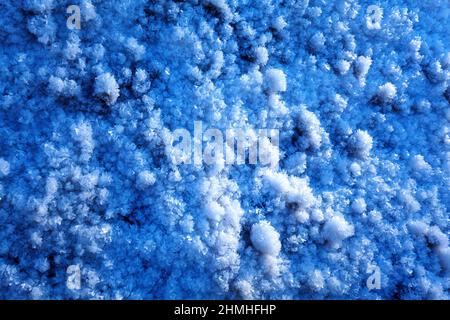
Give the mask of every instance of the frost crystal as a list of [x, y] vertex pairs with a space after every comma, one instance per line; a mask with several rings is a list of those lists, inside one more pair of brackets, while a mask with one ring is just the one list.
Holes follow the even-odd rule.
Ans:
[[279, 238], [279, 233], [266, 221], [262, 221], [252, 226], [251, 233], [251, 240], [254, 247], [261, 253], [276, 256], [278, 255], [281, 249], [281, 244]]
[[109, 73], [104, 73], [95, 78], [95, 94], [106, 103], [109, 105], [113, 105], [117, 100], [120, 94], [119, 87], [113, 75]]
[[[81, 0], [77, 1], [19, 0], [1, 2], [0, 45], [0, 299], [446, 299], [450, 299], [450, 187], [450, 2], [446, 0], [421, 1], [227, 0]], [[374, 278], [373, 269], [381, 274], [379, 290], [369, 285]]]

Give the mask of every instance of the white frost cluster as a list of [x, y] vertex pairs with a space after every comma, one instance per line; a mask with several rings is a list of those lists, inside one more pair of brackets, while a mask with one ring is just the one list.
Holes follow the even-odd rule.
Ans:
[[[450, 299], [449, 192], [450, 160], [450, 34], [448, 30], [448, 0], [367, 3], [359, 0], [326, 1], [298, 0], [269, 1], [193, 0], [74, 1], [81, 8], [81, 30], [66, 28], [68, 2], [51, 0], [2, 1], [0, 23], [0, 236], [0, 299], [381, 299]], [[192, 138], [191, 147], [211, 151], [211, 141], [204, 141], [206, 130], [213, 129], [225, 135], [228, 129], [250, 129], [249, 146], [258, 146], [260, 159], [249, 165], [250, 151], [243, 152], [245, 163], [228, 165], [219, 153], [218, 162], [193, 164], [196, 154], [180, 153], [180, 140], [170, 133], [178, 129]], [[367, 266], [379, 266], [382, 278], [380, 291], [367, 288]], [[258, 139], [258, 129], [273, 129], [279, 135]], [[235, 142], [225, 142], [227, 155], [237, 149]]]
[[326, 222], [323, 228], [323, 236], [326, 241], [328, 241], [331, 246], [337, 248], [342, 245], [342, 241], [354, 235], [355, 231], [354, 226], [350, 224], [340, 215], [334, 216]]
[[269, 59], [269, 55], [267, 49], [264, 47], [259, 47], [255, 50], [257, 62], [261, 65], [266, 65]]
[[10, 166], [9, 162], [2, 158], [0, 158], [0, 177], [4, 177], [9, 175], [10, 171]]
[[389, 82], [385, 84], [380, 86], [379, 85], [377, 96], [381, 101], [382, 102], [387, 102], [392, 101], [395, 97], [397, 93], [397, 90], [394, 84], [393, 84]]
[[305, 150], [310, 148], [314, 150], [319, 149], [322, 143], [322, 139], [323, 131], [320, 124], [320, 121], [314, 113], [306, 109], [306, 107], [302, 106], [299, 113], [298, 120], [298, 127], [300, 131], [300, 134], [298, 142], [300, 147]]
[[49, 80], [49, 85], [48, 87], [51, 92], [56, 94], [58, 97], [58, 95], [66, 97], [73, 97], [77, 95], [79, 93], [80, 89], [78, 85], [74, 80], [68, 79], [62, 79], [58, 77], [52, 76], [51, 76]]
[[369, 57], [364, 56], [360, 56], [356, 59], [355, 64], [355, 74], [361, 81], [365, 82], [365, 79], [369, 71], [370, 67], [372, 64], [372, 59]]
[[137, 182], [137, 187], [142, 190], [144, 190], [155, 183], [156, 181], [155, 175], [151, 172], [147, 170], [138, 173], [136, 184]]
[[257, 250], [263, 254], [274, 256], [278, 255], [281, 249], [281, 245], [279, 237], [279, 233], [266, 221], [262, 221], [252, 226], [251, 233], [251, 240], [253, 245]]

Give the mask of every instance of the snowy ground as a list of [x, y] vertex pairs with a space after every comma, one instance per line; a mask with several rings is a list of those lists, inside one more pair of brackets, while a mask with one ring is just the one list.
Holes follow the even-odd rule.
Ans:
[[[450, 295], [450, 249], [449, 245], [450, 183], [450, 4], [448, 0], [399, 1], [315, 0], [189, 0], [185, 1], [141, 0], [5, 0], [0, 5], [0, 298], [103, 299], [227, 298], [232, 299], [448, 299]], [[194, 120], [217, 130], [270, 128], [279, 130], [280, 164], [179, 164], [170, 144], [170, 132], [179, 128], [194, 132]], [[66, 11], [71, 4], [80, 8], [80, 28], [66, 21], [76, 10]], [[273, 147], [269, 140], [266, 151], [272, 155]]]

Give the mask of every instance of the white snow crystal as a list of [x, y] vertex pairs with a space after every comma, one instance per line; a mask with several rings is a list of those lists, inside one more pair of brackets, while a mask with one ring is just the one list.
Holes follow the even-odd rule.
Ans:
[[390, 101], [395, 98], [396, 94], [397, 94], [397, 90], [394, 84], [393, 84], [389, 82], [385, 84], [380, 86], [379, 85], [377, 96], [381, 101], [382, 102], [386, 102]]
[[10, 172], [10, 166], [9, 162], [2, 158], [0, 158], [0, 177], [2, 177], [7, 176]]
[[281, 100], [279, 95], [277, 94], [270, 94], [268, 100], [268, 105], [271, 107], [272, 111], [273, 111], [281, 115], [287, 114], [289, 111], [282, 100]]
[[89, 122], [82, 121], [77, 125], [73, 125], [72, 128], [72, 136], [74, 140], [83, 144], [92, 142], [92, 128]]
[[334, 216], [325, 223], [323, 230], [323, 235], [324, 239], [328, 241], [333, 247], [340, 247], [342, 242], [342, 241], [354, 235], [354, 227], [345, 220], [342, 216], [338, 215]]
[[272, 25], [272, 26], [275, 30], [279, 32], [283, 30], [287, 25], [287, 22], [285, 21], [283, 16], [278, 16], [280, 17], [277, 17]]
[[350, 169], [349, 167], [351, 174], [352, 172], [352, 175], [356, 176], [356, 177], [361, 175], [361, 167], [358, 163], [354, 162], [350, 165]]
[[435, 226], [433, 226], [428, 229], [427, 236], [426, 234], [429, 243], [439, 248], [444, 248], [448, 247], [449, 243], [447, 235], [442, 232], [439, 227]]
[[58, 187], [58, 182], [55, 177], [50, 177], [47, 179], [46, 186], [46, 190], [47, 196], [52, 196], [55, 194], [56, 194]]
[[137, 187], [142, 190], [144, 190], [155, 183], [156, 181], [155, 175], [151, 172], [147, 170], [144, 170], [139, 173], [137, 177]]
[[205, 209], [205, 215], [210, 219], [214, 221], [220, 221], [221, 219], [225, 214], [225, 210], [220, 204], [215, 201], [210, 201], [206, 204]]
[[400, 201], [404, 204], [405, 207], [408, 211], [413, 213], [418, 211], [422, 208], [421, 207], [420, 203], [416, 200], [409, 190], [400, 190], [398, 193], [398, 197]]
[[324, 216], [323, 212], [319, 209], [313, 209], [311, 213], [311, 219], [316, 222], [322, 222], [324, 220]]
[[427, 171], [431, 170], [431, 166], [427, 163], [422, 155], [415, 155], [411, 160], [410, 164], [412, 169], [416, 171]]
[[24, 7], [27, 9], [37, 13], [40, 13], [51, 10], [53, 7], [53, 1], [55, 0], [24, 0]]
[[319, 51], [324, 48], [326, 40], [326, 39], [323, 33], [321, 32], [316, 32], [311, 38], [309, 43], [311, 48], [316, 52]]
[[306, 109], [303, 105], [300, 109], [298, 120], [298, 127], [300, 130], [302, 135], [299, 137], [298, 142], [301, 148], [305, 150], [309, 148], [314, 150], [319, 149], [322, 143], [322, 135], [323, 131], [320, 125], [320, 121], [314, 113]]
[[261, 65], [263, 65], [263, 66], [267, 64], [269, 57], [267, 49], [264, 47], [259, 47], [255, 49], [256, 58], [257, 62]]
[[275, 172], [269, 171], [267, 175], [264, 176], [265, 179], [274, 190], [278, 193], [285, 194], [289, 191], [290, 187], [290, 182], [288, 176], [284, 173]]
[[438, 253], [442, 267], [446, 273], [450, 273], [450, 248], [448, 247], [444, 248], [442, 248], [438, 249]]
[[308, 284], [311, 289], [312, 290], [317, 292], [323, 289], [325, 285], [325, 281], [321, 271], [319, 270], [314, 270], [313, 272], [309, 273], [308, 282]]
[[382, 8], [377, 5], [370, 5], [367, 9], [366, 21], [366, 25], [367, 29], [372, 30], [377, 30], [381, 29], [381, 23], [383, 16], [383, 12]]
[[50, 76], [48, 88], [49, 90], [57, 95], [67, 97], [72, 97], [76, 95], [79, 91], [79, 87], [77, 83], [73, 80], [65, 79], [64, 80], [58, 77], [52, 76]]
[[425, 236], [428, 231], [429, 227], [425, 222], [421, 221], [413, 220], [414, 221], [409, 221], [407, 224], [408, 231], [417, 236]]
[[372, 148], [373, 141], [371, 136], [365, 131], [361, 130], [357, 130], [351, 137], [349, 142], [349, 146], [348, 147], [351, 153], [352, 153], [359, 157], [364, 158], [368, 157], [370, 152]]
[[339, 60], [337, 64], [337, 68], [340, 74], [346, 74], [350, 68], [351, 64], [346, 60]]
[[308, 213], [309, 212], [307, 212], [303, 210], [298, 210], [295, 214], [295, 216], [298, 222], [300, 223], [304, 223], [308, 221], [310, 217]]
[[272, 68], [268, 70], [267, 70], [265, 74], [265, 79], [267, 87], [269, 91], [274, 93], [278, 92], [282, 92], [286, 91], [287, 87], [286, 81], [286, 77], [283, 71], [279, 69]]
[[145, 48], [144, 46], [139, 44], [135, 38], [131, 37], [132, 38], [127, 39], [126, 46], [128, 50], [132, 53], [135, 60], [136, 61], [137, 61], [141, 60], [145, 53]]
[[372, 59], [369, 57], [364, 56], [360, 56], [356, 59], [355, 63], [355, 67], [354, 68], [356, 77], [361, 80], [365, 78], [367, 75], [369, 71], [370, 67], [372, 63]]
[[148, 76], [147, 72], [143, 69], [138, 68], [140, 69], [137, 69], [133, 80], [133, 84], [132, 87], [135, 92], [141, 94], [146, 93], [149, 89], [151, 84], [148, 78]]

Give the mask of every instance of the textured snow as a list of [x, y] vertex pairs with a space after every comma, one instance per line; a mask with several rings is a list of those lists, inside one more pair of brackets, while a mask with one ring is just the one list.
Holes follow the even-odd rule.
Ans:
[[257, 250], [264, 254], [275, 256], [277, 256], [281, 249], [281, 245], [278, 232], [266, 221], [262, 221], [257, 224], [253, 225], [251, 231], [251, 238], [252, 244], [255, 248]]
[[[189, 0], [185, 1], [133, 0], [22, 0], [1, 2], [0, 27], [0, 298], [9, 299], [388, 299], [448, 299], [450, 295], [450, 107], [450, 4], [448, 0], [403, 1], [324, 0]], [[279, 133], [278, 147], [267, 137], [260, 141], [265, 163], [227, 164], [219, 153], [219, 161], [205, 162], [182, 158], [176, 151], [173, 131], [194, 137], [191, 142], [208, 147], [212, 142], [195, 136], [195, 121], [201, 121], [204, 132], [225, 134], [227, 129], [276, 129]], [[80, 6], [80, 28], [68, 28], [68, 6]], [[365, 284], [375, 265], [380, 270], [380, 288], [368, 288]], [[235, 148], [227, 142], [224, 153]]]

